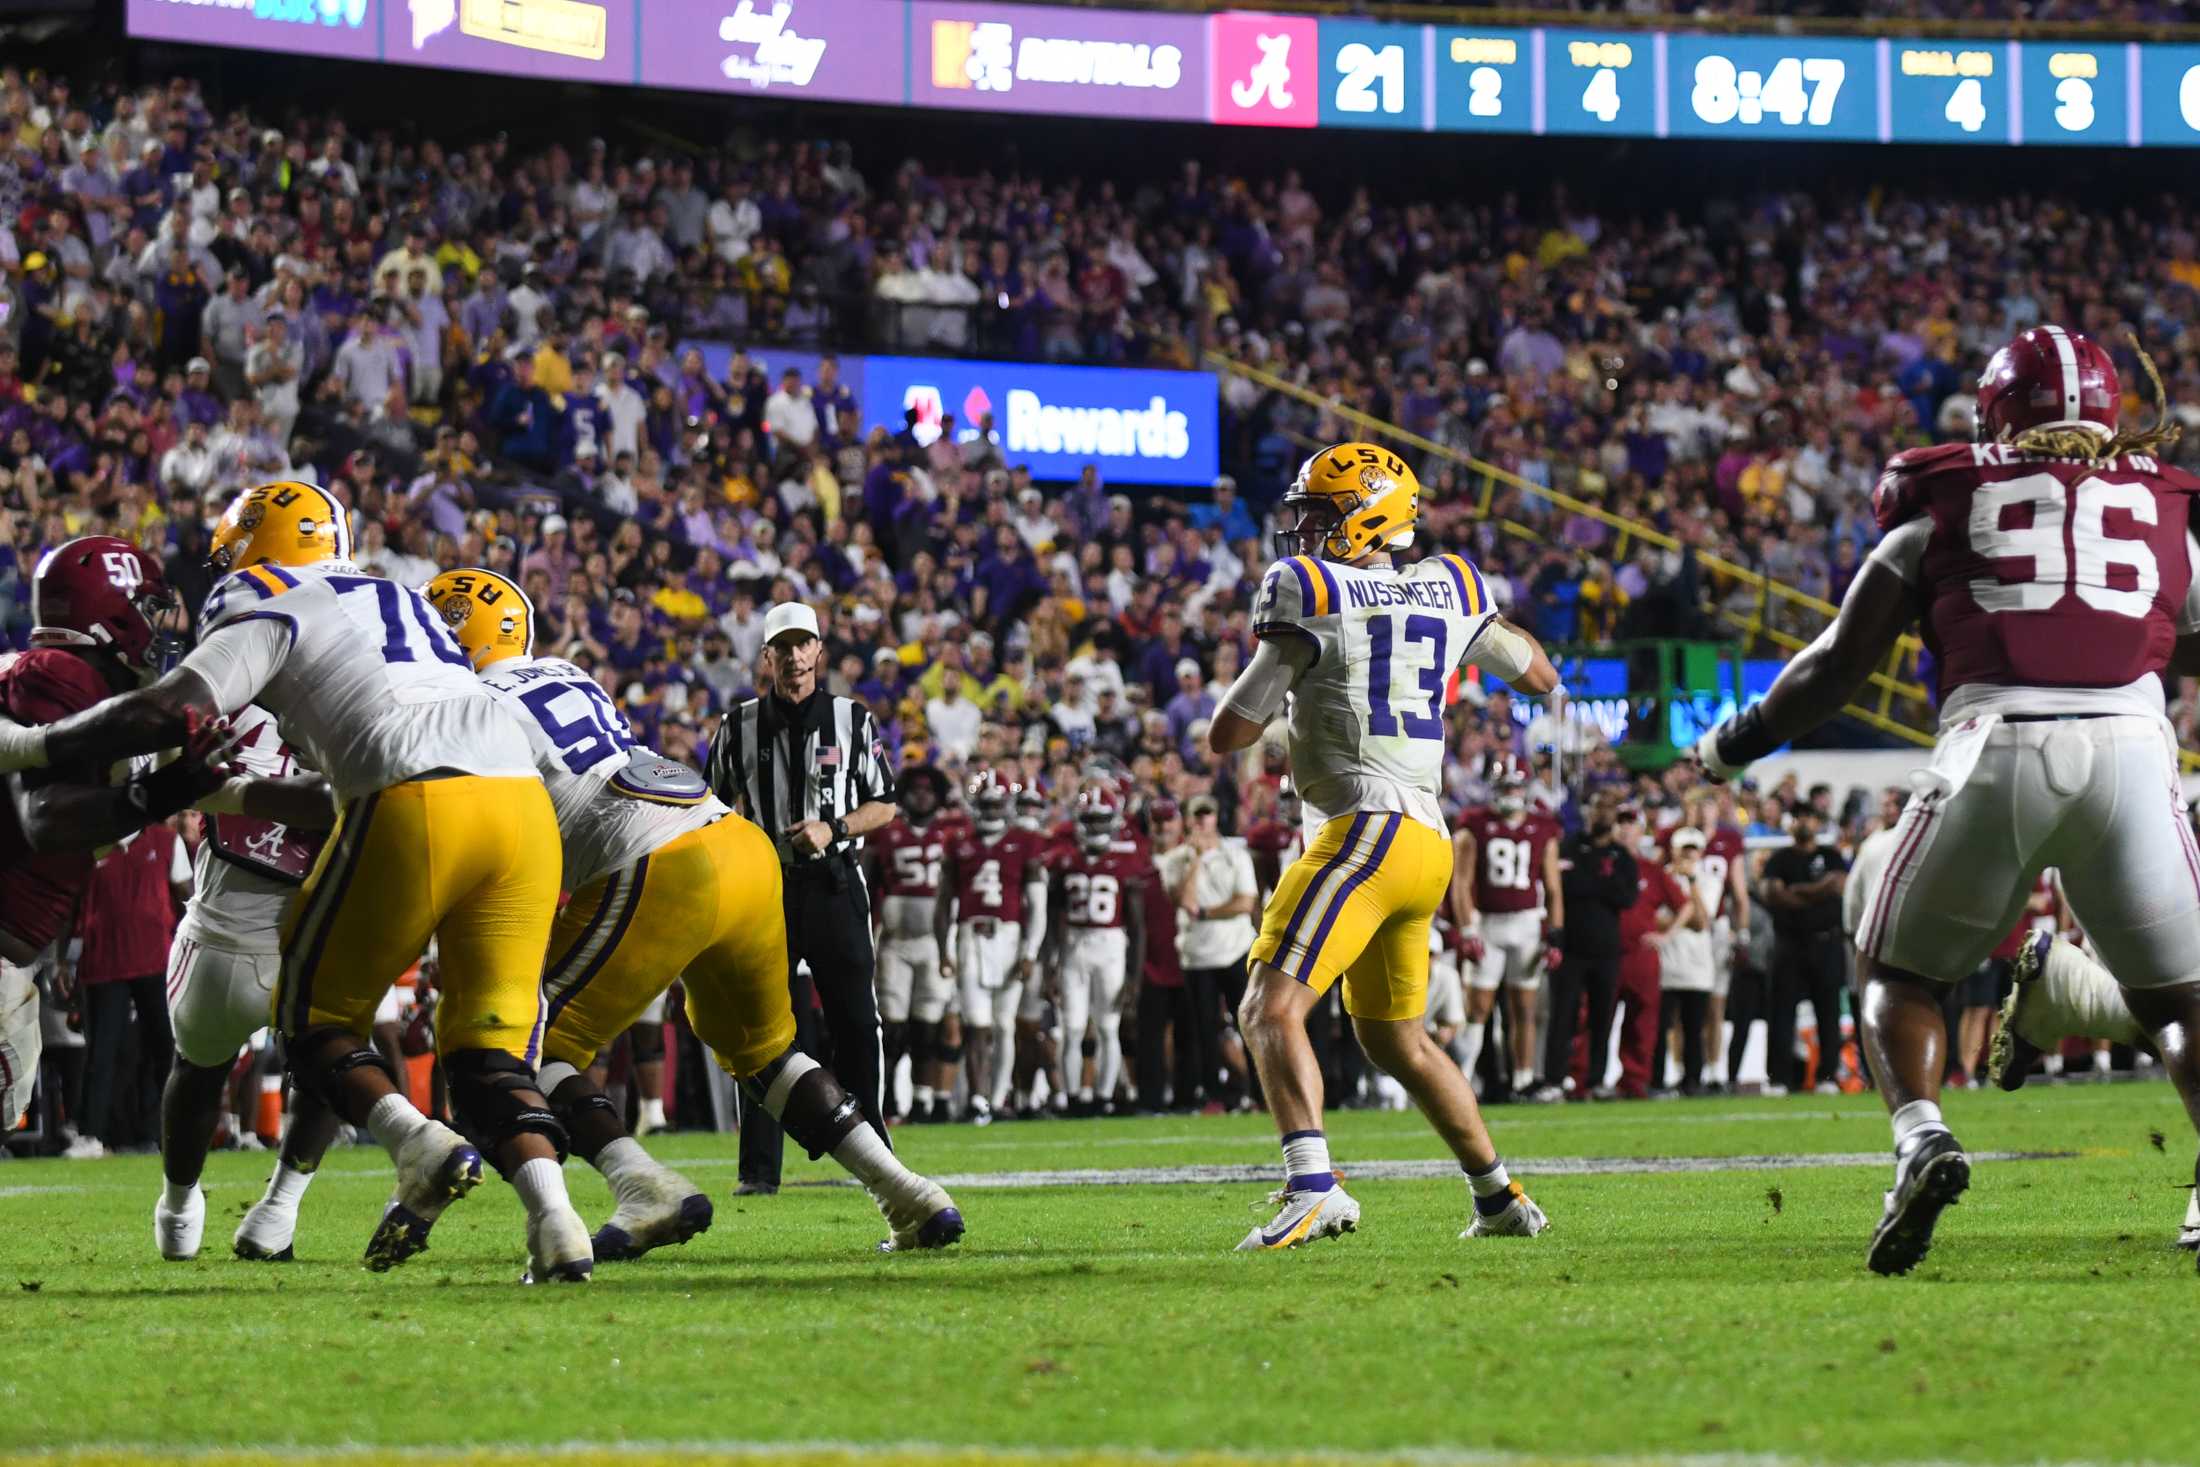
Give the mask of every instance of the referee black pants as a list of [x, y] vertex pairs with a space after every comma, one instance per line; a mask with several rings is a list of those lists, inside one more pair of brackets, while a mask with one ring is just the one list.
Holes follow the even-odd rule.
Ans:
[[[782, 900], [789, 941], [790, 981], [797, 1021], [797, 1046], [824, 1064], [861, 1105], [867, 1121], [891, 1144], [883, 1119], [883, 1062], [881, 1025], [876, 1004], [871, 916], [866, 890], [851, 861], [837, 858], [787, 870]], [[784, 1136], [776, 1120], [743, 1097], [738, 1172], [741, 1182], [779, 1185]], [[792, 968], [807, 962], [810, 984], [797, 983]], [[821, 1026], [809, 1019], [812, 983]]]

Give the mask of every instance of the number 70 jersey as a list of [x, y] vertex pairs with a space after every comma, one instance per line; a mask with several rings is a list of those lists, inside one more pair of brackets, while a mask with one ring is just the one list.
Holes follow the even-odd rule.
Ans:
[[1439, 801], [1445, 744], [1443, 716], [1450, 674], [1468, 660], [1497, 614], [1482, 576], [1465, 557], [1442, 553], [1403, 567], [1358, 568], [1304, 556], [1279, 561], [1267, 572], [1256, 601], [1253, 630], [1297, 660], [1313, 654], [1293, 687], [1288, 726], [1291, 763], [1309, 827], [1362, 810], [1401, 812], [1441, 833], [1445, 828]]

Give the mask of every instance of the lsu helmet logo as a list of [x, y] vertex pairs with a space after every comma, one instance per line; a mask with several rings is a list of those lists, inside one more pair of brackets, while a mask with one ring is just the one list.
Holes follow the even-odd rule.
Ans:
[[1378, 445], [1355, 441], [1323, 449], [1307, 459], [1282, 502], [1285, 524], [1278, 537], [1297, 546], [1296, 552], [1346, 563], [1376, 551], [1403, 548], [1411, 543], [1418, 517], [1419, 484], [1412, 470], [1399, 455]]
[[533, 605], [521, 587], [507, 577], [484, 568], [467, 568], [442, 572], [423, 591], [465, 651], [477, 673], [502, 661], [533, 656]]

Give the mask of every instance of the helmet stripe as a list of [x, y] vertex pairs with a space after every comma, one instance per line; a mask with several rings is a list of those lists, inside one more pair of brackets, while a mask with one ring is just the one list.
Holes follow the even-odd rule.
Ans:
[[317, 486], [310, 486], [321, 497], [328, 509], [337, 544], [337, 559], [348, 561], [352, 559], [353, 550], [348, 515], [341, 504], [327, 491]]
[[497, 576], [517, 598], [525, 613], [525, 638], [523, 655], [530, 658], [534, 657], [536, 617], [531, 599], [517, 582], [501, 576]]
[[2080, 418], [2080, 376], [2073, 344], [2065, 331], [2057, 325], [2046, 325], [2042, 329], [2055, 346], [2060, 367], [2064, 419], [2073, 421]]

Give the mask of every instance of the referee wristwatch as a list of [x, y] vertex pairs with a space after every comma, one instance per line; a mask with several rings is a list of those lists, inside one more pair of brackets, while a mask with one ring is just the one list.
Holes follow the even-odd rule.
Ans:
[[835, 843], [848, 839], [849, 835], [847, 824], [844, 818], [835, 815], [827, 821]]

